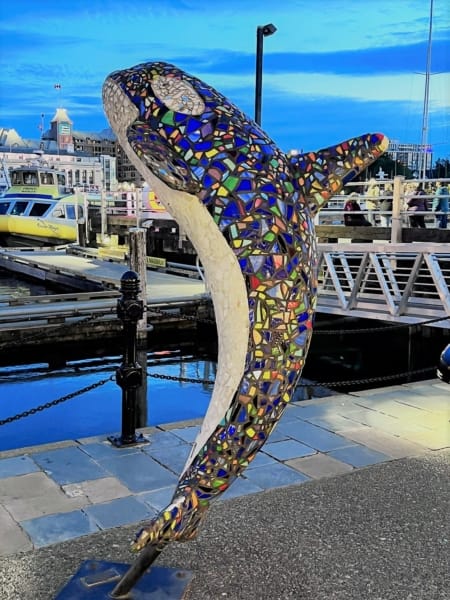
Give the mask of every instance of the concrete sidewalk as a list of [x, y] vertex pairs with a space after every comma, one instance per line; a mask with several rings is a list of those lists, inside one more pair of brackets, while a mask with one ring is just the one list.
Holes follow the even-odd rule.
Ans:
[[[145, 431], [150, 443], [139, 447], [116, 449], [102, 437], [0, 453], [0, 556], [31, 550], [98, 532], [148, 519], [168, 503], [193, 441], [198, 431], [199, 424], [186, 423], [164, 428], [152, 428]], [[268, 442], [252, 464], [222, 497], [224, 500], [321, 478], [348, 473], [360, 468], [401, 458], [431, 453], [450, 446], [450, 387], [437, 379], [433, 380], [294, 403], [288, 409]]]

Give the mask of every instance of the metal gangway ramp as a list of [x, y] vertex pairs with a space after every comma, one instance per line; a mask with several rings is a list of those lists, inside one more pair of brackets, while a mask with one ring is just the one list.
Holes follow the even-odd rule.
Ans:
[[319, 244], [319, 283], [318, 312], [412, 324], [432, 321], [430, 325], [442, 328], [450, 328], [450, 247], [446, 244], [413, 243], [409, 244], [359, 244], [344, 243], [340, 244]]

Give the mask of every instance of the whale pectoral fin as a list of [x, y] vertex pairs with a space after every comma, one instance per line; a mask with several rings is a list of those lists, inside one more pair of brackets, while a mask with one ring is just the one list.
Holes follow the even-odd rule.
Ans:
[[314, 152], [290, 156], [290, 164], [293, 171], [293, 176], [299, 183], [310, 203], [310, 208], [313, 215], [319, 211], [328, 201], [331, 197], [339, 193], [343, 186], [350, 181], [384, 153], [387, 149], [389, 142], [388, 138], [382, 134], [368, 134], [344, 141], [337, 145]]

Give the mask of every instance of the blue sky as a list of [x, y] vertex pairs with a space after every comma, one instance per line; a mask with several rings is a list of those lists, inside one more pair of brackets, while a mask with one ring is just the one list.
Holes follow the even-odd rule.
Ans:
[[[229, 0], [222, 2], [179, 0], [143, 0], [139, 2], [112, 0], [16, 0], [3, 3], [0, 12], [0, 127], [14, 127], [23, 137], [38, 138], [40, 117], [44, 113], [46, 129], [58, 105], [65, 106], [78, 131], [100, 131], [108, 126], [102, 109], [101, 90], [104, 79], [112, 71], [150, 60], [162, 60], [173, 63], [217, 88], [249, 115], [254, 115], [256, 26], [273, 22], [278, 32], [264, 40], [262, 126], [284, 151], [294, 148], [315, 150], [370, 131], [379, 131], [400, 142], [421, 143], [422, 120], [430, 4], [428, 0], [324, 0], [310, 3], [298, 0]], [[430, 83], [428, 140], [433, 146], [434, 158], [450, 158], [450, 1], [434, 0], [432, 63]], [[61, 91], [54, 90], [55, 83], [61, 84]]]

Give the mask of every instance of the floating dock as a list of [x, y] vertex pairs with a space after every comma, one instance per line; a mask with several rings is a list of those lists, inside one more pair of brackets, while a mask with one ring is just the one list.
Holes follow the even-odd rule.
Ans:
[[[68, 293], [12, 298], [0, 301], [0, 348], [12, 343], [33, 344], [42, 343], [42, 335], [49, 341], [84, 341], [88, 335], [117, 336], [123, 326], [117, 315], [117, 301], [120, 296], [120, 279], [129, 268], [125, 262], [114, 259], [99, 258], [97, 253], [90, 250], [85, 252], [65, 249], [54, 250], [42, 249], [29, 250], [9, 249], [0, 250], [0, 268], [55, 286], [67, 289]], [[147, 321], [151, 328], [168, 326], [180, 328], [193, 327], [199, 321], [213, 320], [212, 304], [204, 283], [193, 270], [187, 271], [182, 275], [148, 269], [146, 295]]]

